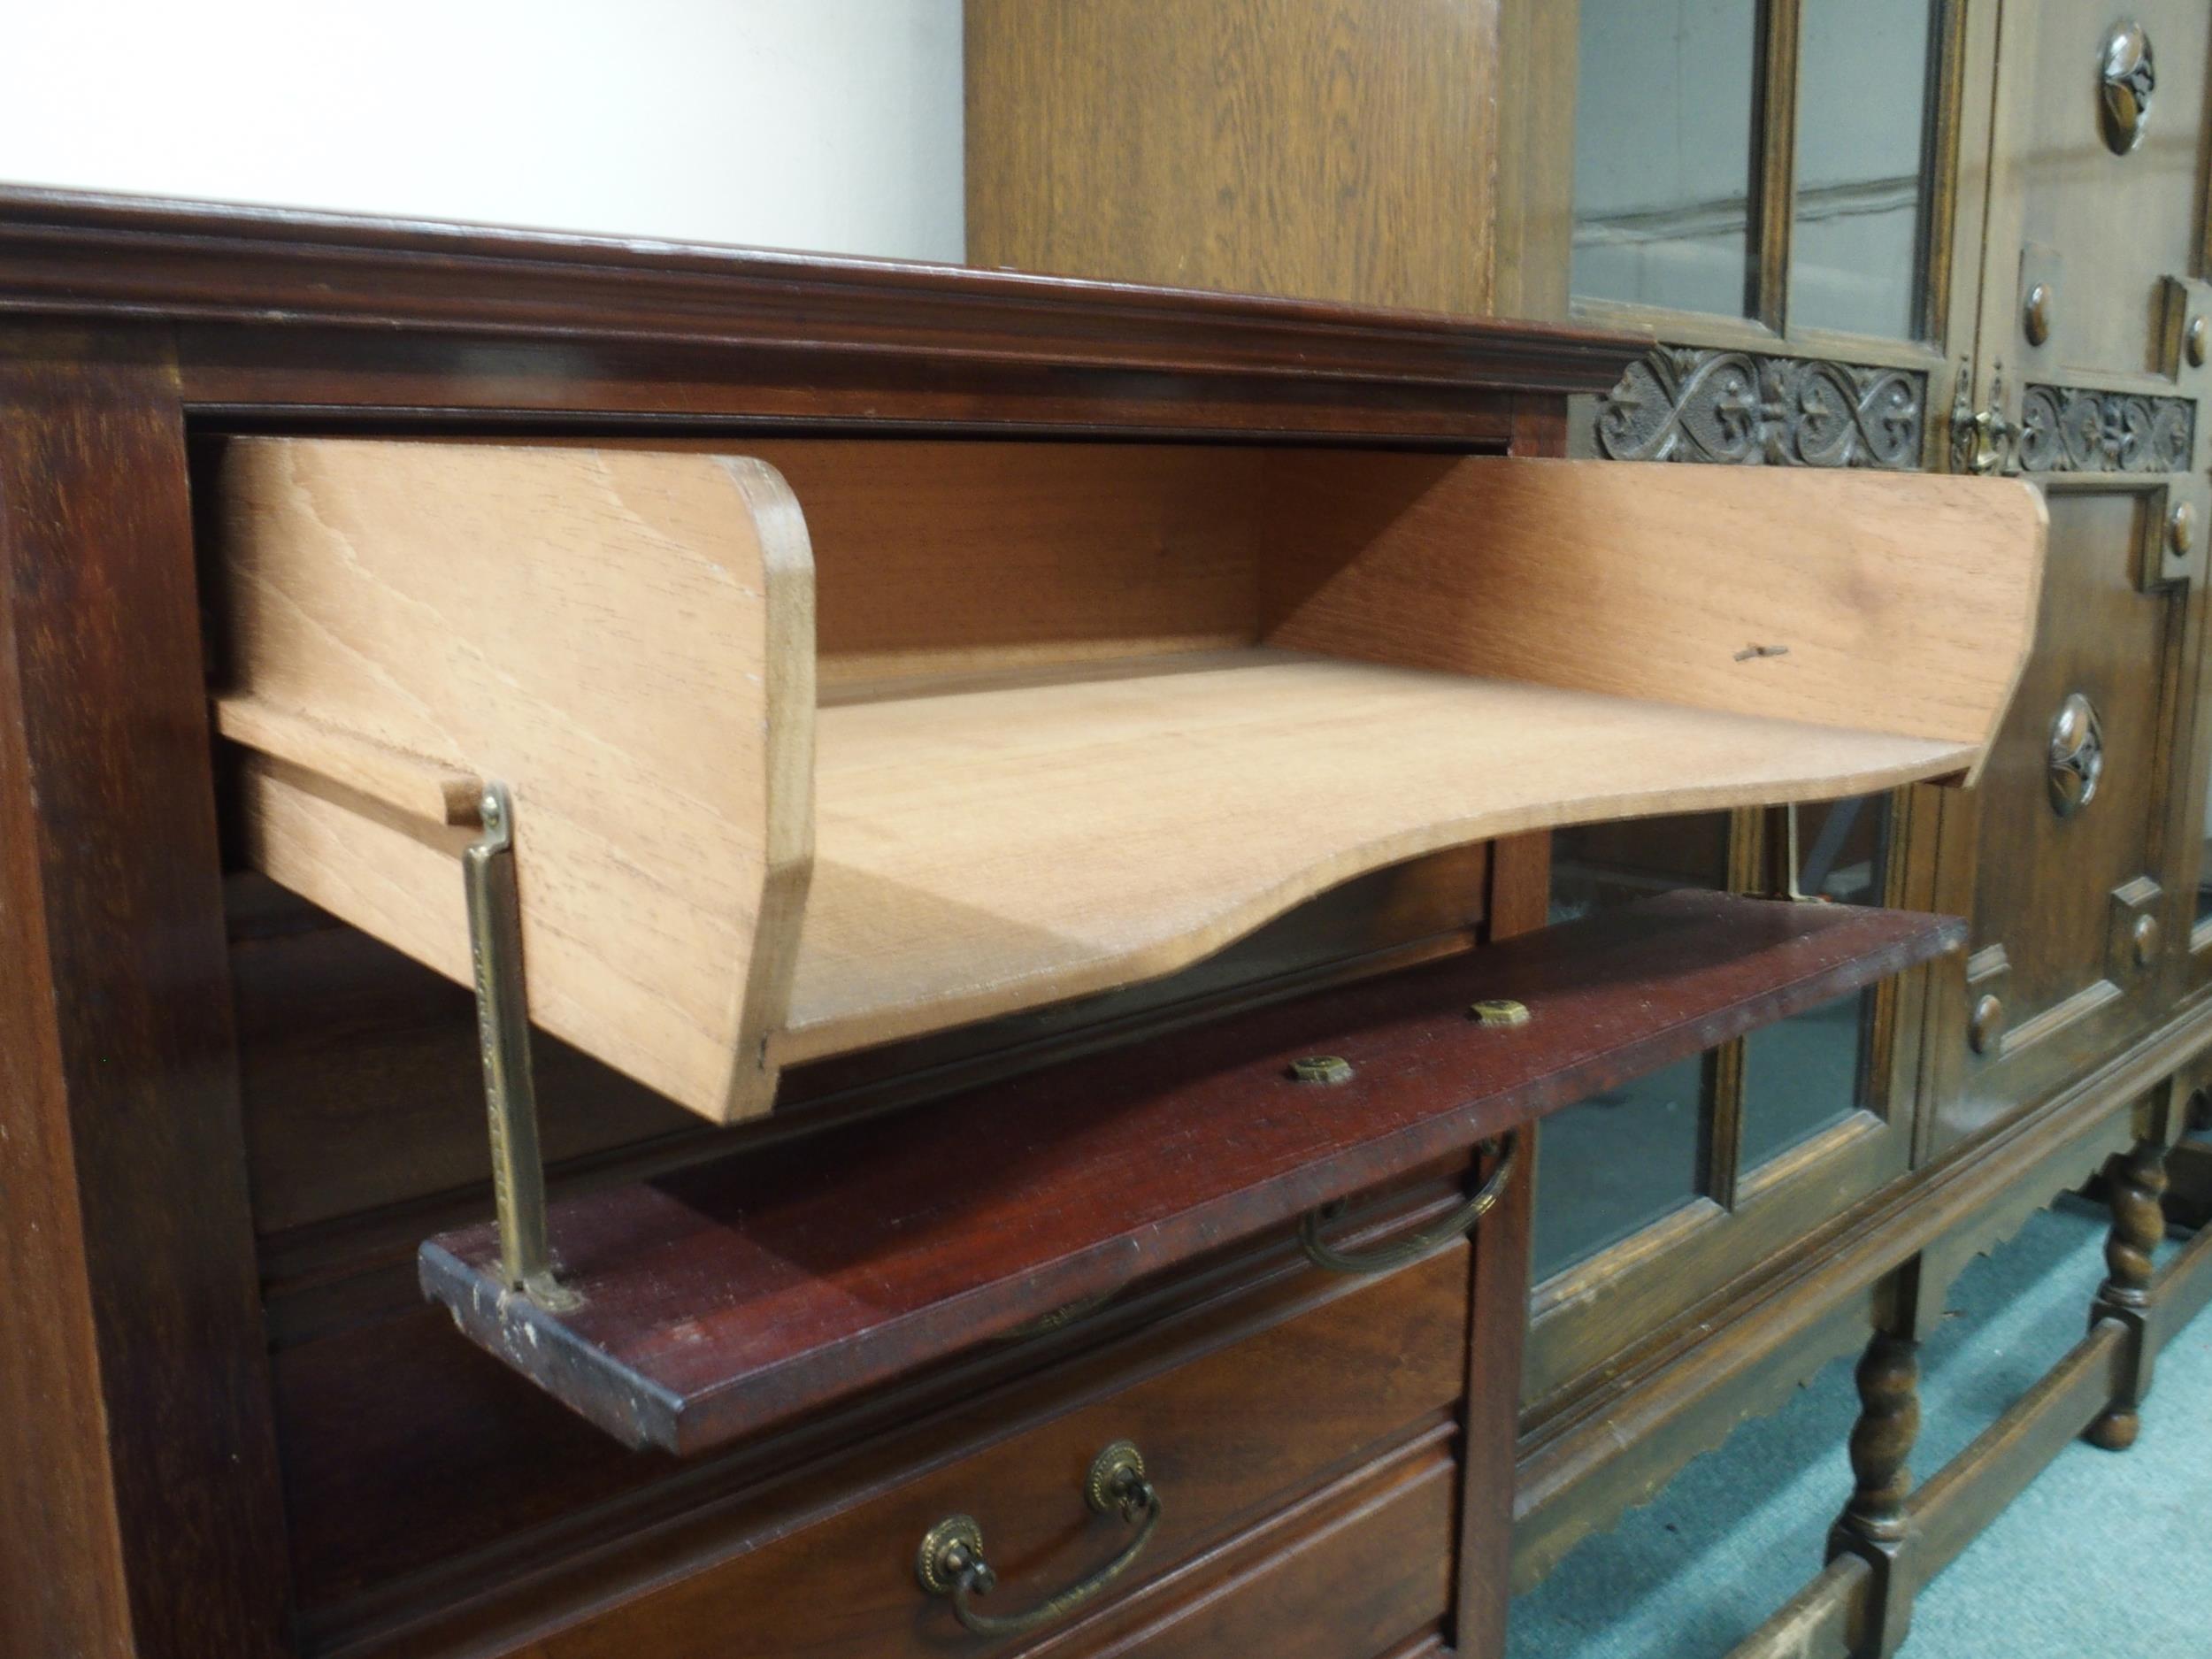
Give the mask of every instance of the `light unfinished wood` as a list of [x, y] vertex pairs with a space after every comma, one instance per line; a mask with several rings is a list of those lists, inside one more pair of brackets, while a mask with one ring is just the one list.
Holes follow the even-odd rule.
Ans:
[[1470, 672], [1970, 746], [1975, 772], [2008, 704], [2034, 634], [2047, 520], [2040, 493], [2025, 482], [1904, 474], [1486, 457], [1315, 457], [1282, 468], [1271, 490], [1263, 637], [1275, 644], [1426, 668]]
[[215, 699], [215, 728], [221, 737], [273, 759], [319, 773], [332, 784], [366, 797], [400, 814], [439, 827], [478, 824], [484, 781], [473, 772], [369, 740], [303, 713], [276, 707], [252, 695], [231, 695]]
[[[1190, 457], [1139, 448], [774, 445], [828, 531], [821, 635], [849, 646], [818, 704], [808, 533], [784, 479], [764, 463], [695, 452], [268, 441], [237, 445], [224, 480], [234, 689], [218, 717], [247, 746], [246, 845], [259, 867], [372, 933], [465, 979], [457, 803], [493, 776], [517, 790], [532, 1009], [546, 1026], [695, 1110], [721, 1119], [766, 1109], [778, 1067], [1119, 987], [1187, 966], [1325, 888], [1422, 853], [1576, 822], [1859, 794], [1977, 767], [2030, 634], [2042, 537], [2039, 498], [2017, 484], [1416, 456], [1234, 452], [1212, 493]], [[882, 548], [883, 588], [866, 580], [869, 545]]]
[[787, 1029], [772, 1050], [789, 1063], [1163, 974], [1202, 956], [1291, 905], [1355, 874], [1445, 846], [1578, 821], [1862, 793], [1968, 767], [1973, 747], [1263, 649], [1124, 664], [1123, 671], [1025, 677], [1001, 687], [824, 708], [818, 722], [817, 864]]
[[817, 572], [818, 679], [825, 688], [894, 677], [1018, 669], [1041, 664], [1256, 643], [1258, 521], [1255, 505], [1267, 452], [1182, 445], [798, 440], [749, 444], [747, 451], [781, 471], [803, 508]]
[[[242, 770], [247, 856], [276, 880], [455, 979], [471, 978], [458, 855], [472, 833], [397, 808], [388, 774], [409, 755], [425, 757], [417, 799], [437, 800], [456, 772], [507, 782], [517, 803], [523, 933], [531, 1009], [536, 1022], [693, 1109], [718, 1118], [765, 1109], [774, 1081], [762, 1063], [762, 1036], [780, 1022], [810, 853], [813, 716], [811, 583], [803, 521], [780, 477], [759, 461], [708, 457], [365, 442], [251, 440], [233, 443], [223, 463], [221, 574], [233, 672], [230, 734], [257, 748]], [[302, 746], [319, 732], [342, 737], [312, 757]]]

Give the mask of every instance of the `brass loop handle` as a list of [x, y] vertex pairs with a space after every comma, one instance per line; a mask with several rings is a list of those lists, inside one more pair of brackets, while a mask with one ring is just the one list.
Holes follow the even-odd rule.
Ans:
[[933, 1595], [950, 1598], [956, 1619], [967, 1630], [980, 1636], [1000, 1637], [1030, 1632], [1061, 1619], [1097, 1596], [1126, 1572], [1147, 1546], [1162, 1517], [1164, 1503], [1146, 1475], [1142, 1455], [1131, 1441], [1109, 1444], [1094, 1460], [1085, 1481], [1085, 1500], [1094, 1514], [1118, 1513], [1125, 1525], [1136, 1525], [1136, 1533], [1115, 1558], [1089, 1577], [1023, 1613], [996, 1616], [977, 1610], [974, 1599], [992, 1594], [998, 1579], [986, 1559], [980, 1525], [968, 1515], [950, 1516], [930, 1529], [922, 1540], [915, 1569], [922, 1587]]
[[[1509, 1133], [1502, 1141], [1502, 1156], [1479, 1189], [1463, 1204], [1432, 1226], [1361, 1252], [1344, 1252], [1321, 1240], [1319, 1228], [1339, 1212], [1337, 1205], [1310, 1211], [1300, 1220], [1299, 1240], [1305, 1256], [1316, 1265], [1329, 1271], [1351, 1274], [1371, 1274], [1393, 1271], [1426, 1256], [1471, 1232], [1496, 1203], [1512, 1178], [1518, 1156], [1518, 1134]], [[1501, 1142], [1485, 1141], [1485, 1152], [1497, 1151]]]

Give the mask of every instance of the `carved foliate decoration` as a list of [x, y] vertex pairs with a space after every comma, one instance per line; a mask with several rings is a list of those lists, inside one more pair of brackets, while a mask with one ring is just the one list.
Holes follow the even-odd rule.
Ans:
[[1927, 390], [1924, 373], [1723, 349], [1660, 347], [1630, 367], [1599, 407], [1595, 434], [1601, 453], [1616, 459], [1910, 469], [1919, 465]]
[[2194, 402], [2191, 399], [2104, 392], [2031, 383], [2024, 388], [2018, 453], [2019, 466], [2026, 472], [2177, 472], [2189, 470], [2194, 446]]

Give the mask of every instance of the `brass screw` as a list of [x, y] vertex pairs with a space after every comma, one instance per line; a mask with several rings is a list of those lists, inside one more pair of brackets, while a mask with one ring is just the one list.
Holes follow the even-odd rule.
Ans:
[[2185, 346], [2187, 361], [2193, 366], [2201, 366], [2206, 363], [2208, 355], [2208, 336], [2212, 334], [2212, 326], [2202, 314], [2189, 319], [2185, 334]]
[[1302, 1058], [1293, 1063], [1288, 1069], [1290, 1077], [1296, 1081], [1308, 1084], [1335, 1085], [1348, 1081], [1354, 1075], [1354, 1069], [1348, 1061], [1338, 1056], [1316, 1056]]
[[1531, 1018], [1530, 1011], [1525, 1004], [1510, 999], [1486, 999], [1473, 1002], [1469, 1009], [1470, 1016], [1486, 1027], [1516, 1027], [1527, 1025]]
[[2169, 515], [2167, 529], [2170, 545], [2176, 553], [2187, 554], [2193, 546], [2193, 510], [2188, 502], [2175, 503]]

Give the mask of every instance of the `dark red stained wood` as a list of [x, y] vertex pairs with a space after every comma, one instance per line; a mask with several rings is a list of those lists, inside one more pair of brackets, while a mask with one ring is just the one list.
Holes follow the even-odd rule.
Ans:
[[[917, 1109], [563, 1202], [552, 1212], [555, 1253], [584, 1306], [558, 1318], [496, 1286], [496, 1236], [489, 1223], [440, 1236], [421, 1248], [421, 1282], [472, 1338], [625, 1441], [692, 1454], [781, 1421], [1238, 1238], [1282, 1225], [1317, 1203], [1362, 1189], [1609, 1087], [1958, 947], [1964, 925], [1945, 917], [1676, 893], [1443, 964], [1286, 1003]], [[1319, 1049], [1350, 1060], [1356, 1077], [1333, 1087], [1290, 1081], [1288, 1063]], [[1470, 1001], [1494, 995], [1525, 1002], [1532, 1019], [1520, 1029], [1486, 1029], [1467, 1017]]]
[[0, 348], [0, 1655], [258, 1659], [284, 1651], [288, 1578], [244, 1172], [180, 411], [172, 368], [157, 343], [15, 332]]
[[247, 322], [264, 327], [317, 324], [521, 338], [764, 348], [973, 363], [987, 359], [1131, 372], [1212, 373], [1298, 380], [1374, 380], [1562, 393], [1605, 391], [1647, 342], [1586, 330], [940, 265], [752, 250], [716, 246], [19, 188], [0, 192], [0, 311]]

